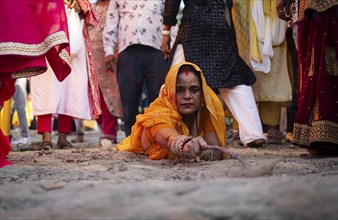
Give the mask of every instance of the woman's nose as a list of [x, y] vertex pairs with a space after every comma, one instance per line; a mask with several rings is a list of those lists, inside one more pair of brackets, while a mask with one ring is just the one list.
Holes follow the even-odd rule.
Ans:
[[191, 99], [191, 92], [190, 94], [189, 90], [186, 90], [184, 94], [184, 98], [187, 99]]

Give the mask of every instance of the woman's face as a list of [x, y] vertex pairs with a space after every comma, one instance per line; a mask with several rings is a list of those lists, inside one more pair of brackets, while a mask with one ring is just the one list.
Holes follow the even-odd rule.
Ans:
[[185, 71], [187, 72], [180, 73], [177, 77], [176, 86], [176, 97], [178, 112], [182, 114], [183, 115], [187, 115], [195, 113], [199, 108], [201, 104], [202, 96], [202, 90], [200, 82], [198, 77], [193, 73], [189, 71]]

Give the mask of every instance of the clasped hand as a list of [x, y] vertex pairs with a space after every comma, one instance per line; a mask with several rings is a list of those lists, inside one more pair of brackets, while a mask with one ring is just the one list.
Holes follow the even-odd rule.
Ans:
[[207, 148], [207, 144], [205, 140], [200, 136], [199, 136], [192, 139], [183, 145], [183, 153], [185, 157], [192, 159], [194, 159], [200, 156], [203, 150], [204, 150]]
[[171, 144], [171, 150], [179, 157], [185, 158], [192, 159], [198, 158], [201, 154], [203, 150], [207, 149], [207, 144], [205, 140], [201, 137], [199, 136], [194, 138], [190, 136], [180, 135], [174, 138]]

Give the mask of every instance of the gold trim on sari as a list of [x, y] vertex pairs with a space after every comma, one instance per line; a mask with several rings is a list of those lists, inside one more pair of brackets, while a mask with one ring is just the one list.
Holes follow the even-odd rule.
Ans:
[[69, 42], [66, 34], [64, 31], [60, 31], [54, 33], [50, 35], [42, 42], [38, 44], [26, 44], [14, 42], [8, 42], [0, 43], [0, 55], [13, 55], [34, 56], [39, 56], [43, 55], [52, 48], [60, 44]]
[[298, 21], [302, 20], [304, 17], [305, 12], [307, 9], [311, 9], [317, 11], [317, 12], [321, 12], [325, 11], [330, 8], [336, 5], [338, 5], [338, 0], [300, 0], [299, 3], [299, 17]]

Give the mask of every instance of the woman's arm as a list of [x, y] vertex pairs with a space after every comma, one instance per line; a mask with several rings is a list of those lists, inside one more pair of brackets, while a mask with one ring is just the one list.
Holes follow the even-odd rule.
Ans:
[[160, 129], [155, 135], [155, 139], [157, 143], [158, 142], [160, 146], [164, 147], [170, 150], [171, 150], [171, 146], [172, 142], [175, 137], [180, 136], [180, 134], [173, 128], [162, 128], [164, 129]]
[[163, 35], [161, 48], [163, 53], [164, 53], [165, 59], [168, 59], [170, 55], [171, 51], [170, 44], [170, 31], [171, 27], [176, 25], [177, 21], [177, 15], [179, 11], [181, 0], [166, 0], [165, 3], [163, 18]]
[[[194, 138], [189, 136], [181, 135], [173, 128], [163, 128], [158, 131], [155, 136], [155, 140], [160, 144], [160, 146], [164, 147], [178, 155], [178, 156], [182, 156], [193, 159], [199, 156], [205, 152], [212, 150], [206, 150], [208, 145], [220, 145], [220, 143], [215, 132], [207, 132], [204, 139], [200, 136]], [[222, 158], [222, 152], [214, 151], [211, 160], [218, 160]]]

